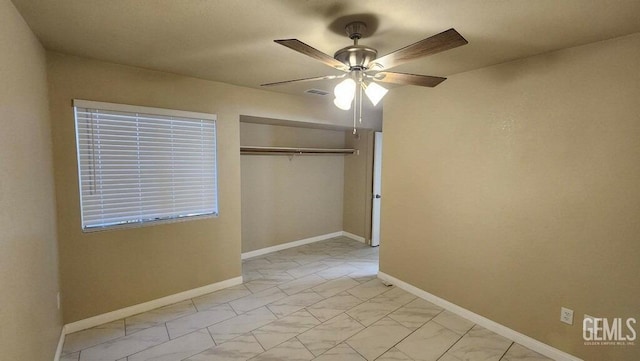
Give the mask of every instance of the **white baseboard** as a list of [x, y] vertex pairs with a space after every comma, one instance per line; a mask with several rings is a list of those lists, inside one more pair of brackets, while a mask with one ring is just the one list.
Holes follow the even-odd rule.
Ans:
[[[164, 297], [150, 301], [117, 310], [81, 320], [65, 325], [63, 329], [64, 334], [68, 334], [97, 326], [106, 323], [114, 321], [175, 303], [210, 293], [218, 290], [244, 283], [243, 282], [242, 275], [234, 278], [208, 285]], [[62, 342], [65, 340], [62, 337]]]
[[378, 278], [443, 308], [473, 322], [502, 336], [510, 339], [530, 349], [543, 355], [558, 361], [582, 361], [581, 359], [546, 344], [502, 325], [491, 320], [430, 293], [382, 272], [378, 272]]
[[344, 236], [351, 239], [364, 243], [366, 243], [364, 237], [360, 236], [354, 234], [349, 232], [343, 231], [342, 234]]
[[66, 330], [65, 332], [66, 327], [64, 325], [61, 327], [61, 331], [59, 340], [54, 357], [54, 361], [59, 361], [61, 357], [64, 343], [66, 334]]
[[321, 241], [341, 236], [343, 235], [343, 231], [336, 232], [312, 237], [295, 241], [285, 243], [244, 253], [241, 254], [241, 258], [242, 260], [259, 256], [266, 254], [275, 252], [286, 249]]

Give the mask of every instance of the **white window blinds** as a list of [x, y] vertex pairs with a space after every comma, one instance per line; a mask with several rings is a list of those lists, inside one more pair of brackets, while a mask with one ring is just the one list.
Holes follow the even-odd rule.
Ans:
[[103, 229], [109, 227], [179, 219], [185, 217], [217, 215], [216, 127], [215, 115], [76, 100], [74, 102], [81, 202], [82, 226], [85, 231]]

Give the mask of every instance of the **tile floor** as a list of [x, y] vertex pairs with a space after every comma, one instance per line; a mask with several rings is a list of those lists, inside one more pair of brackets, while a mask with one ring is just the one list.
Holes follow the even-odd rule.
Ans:
[[226, 289], [79, 332], [67, 335], [63, 350], [62, 361], [131, 361], [154, 360], [170, 361], [241, 360], [314, 360], [319, 361], [414, 360], [464, 361], [469, 360], [540, 361], [549, 359], [439, 307], [395, 287], [386, 287], [376, 277], [378, 266], [378, 250], [346, 238], [340, 237], [250, 259], [243, 262], [244, 284]]

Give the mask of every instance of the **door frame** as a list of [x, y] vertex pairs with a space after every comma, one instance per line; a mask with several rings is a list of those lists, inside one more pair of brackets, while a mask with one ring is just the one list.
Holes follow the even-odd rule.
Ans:
[[373, 177], [371, 220], [371, 242], [370, 244], [372, 247], [379, 246], [380, 242], [380, 227], [381, 195], [382, 159], [382, 154], [383, 136], [382, 132], [374, 132], [374, 139], [373, 164]]

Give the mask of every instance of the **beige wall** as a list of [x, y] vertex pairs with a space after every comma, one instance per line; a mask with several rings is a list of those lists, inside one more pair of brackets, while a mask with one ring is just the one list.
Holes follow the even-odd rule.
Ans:
[[[66, 323], [235, 277], [240, 275], [241, 223], [239, 132], [240, 114], [332, 124], [349, 120], [328, 106], [326, 101], [310, 97], [286, 95], [96, 61], [48, 52], [48, 69], [55, 164], [56, 192], [58, 200], [58, 232], [60, 247], [60, 268], [64, 318]], [[74, 123], [71, 102], [73, 98], [213, 113], [218, 114], [218, 159], [220, 216], [216, 218], [139, 228], [98, 232], [85, 234], [81, 233], [74, 134]]]
[[[640, 221], [640, 63], [640, 33], [626, 37], [569, 49], [456, 75], [435, 89], [408, 87], [392, 91], [385, 101], [381, 262], [382, 271], [506, 326], [586, 360], [638, 360], [638, 347], [583, 346], [581, 321], [584, 313], [599, 317], [640, 317]], [[574, 309], [575, 324], [571, 326], [559, 323], [560, 306]]]
[[53, 360], [62, 325], [60, 313], [57, 308], [58, 277], [53, 169], [47, 94], [45, 52], [9, 0], [0, 0], [0, 119], [2, 126], [0, 133], [0, 356], [4, 360]]
[[343, 229], [345, 231], [363, 237], [368, 242], [371, 238], [371, 210], [372, 192], [373, 160], [374, 130], [359, 130], [359, 136], [354, 136], [351, 131], [345, 132], [345, 143], [348, 148], [359, 149], [359, 154], [355, 155], [349, 155], [345, 157], [344, 180]]
[[240, 144], [243, 146], [259, 146], [323, 148], [345, 148], [345, 143], [344, 132], [340, 130], [319, 129], [313, 128], [314, 124], [308, 124], [305, 126], [291, 126], [251, 123], [242, 121], [242, 116], [240, 126]]
[[[241, 159], [242, 195], [242, 251], [246, 252], [325, 234], [342, 231], [344, 167], [344, 155], [313, 155], [288, 157], [281, 155], [243, 155]], [[253, 146], [308, 147], [329, 148], [344, 148], [344, 132], [340, 131], [245, 123], [240, 124], [240, 141], [242, 145]]]

